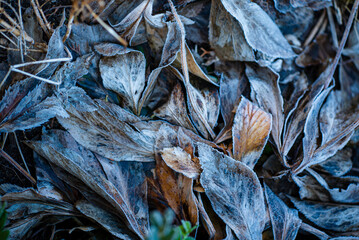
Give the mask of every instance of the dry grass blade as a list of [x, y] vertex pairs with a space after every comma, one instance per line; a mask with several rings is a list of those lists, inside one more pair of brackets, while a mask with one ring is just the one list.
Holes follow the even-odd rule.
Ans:
[[119, 35], [107, 24], [96, 14], [88, 4], [85, 4], [85, 6], [91, 14], [96, 20], [98, 22], [114, 37], [124, 46], [127, 47], [128, 45], [127, 41], [124, 39]]
[[0, 155], [6, 160], [13, 166], [22, 174], [34, 185], [36, 185], [36, 180], [25, 170], [10, 156], [2, 149], [0, 149]]
[[72, 55], [69, 50], [65, 46], [65, 50], [68, 55], [68, 57], [63, 58], [49, 59], [32, 62], [25, 63], [13, 65], [10, 67], [7, 73], [0, 84], [0, 90], [1, 88], [12, 71], [20, 73], [27, 76], [32, 77], [41, 81], [43, 81], [50, 84], [56, 85], [60, 85], [62, 83], [61, 79], [59, 82], [48, 79], [29, 73], [22, 70], [18, 69], [19, 68], [32, 65], [45, 64], [59, 62], [64, 62], [71, 61], [72, 59]]

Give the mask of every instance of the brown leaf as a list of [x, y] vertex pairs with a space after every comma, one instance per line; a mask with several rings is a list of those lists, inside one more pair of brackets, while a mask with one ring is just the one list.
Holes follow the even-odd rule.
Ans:
[[194, 179], [198, 178], [201, 169], [198, 161], [194, 161], [189, 153], [185, 152], [182, 148], [176, 147], [172, 148], [164, 148], [164, 149], [160, 151], [162, 159], [165, 161], [168, 166], [177, 172], [181, 173], [187, 177], [190, 178]]
[[229, 157], [219, 152], [204, 144], [198, 144], [199, 152], [199, 157], [203, 170], [200, 178], [202, 186], [205, 188], [205, 192], [210, 200], [214, 210], [222, 219], [234, 232], [239, 239], [261, 239], [262, 233], [266, 220], [266, 214], [263, 191], [259, 181], [255, 173], [244, 164]]
[[216, 69], [222, 73], [223, 73], [220, 82], [220, 91], [221, 112], [225, 125], [221, 131], [217, 136], [215, 142], [219, 143], [228, 139], [232, 137], [232, 127], [235, 111], [240, 101], [240, 96], [247, 86], [247, 81], [244, 74], [244, 64], [237, 62], [226, 62], [216, 64]]
[[235, 159], [245, 163], [248, 167], [252, 169], [255, 165], [262, 152], [265, 145], [268, 139], [271, 130], [272, 124], [272, 119], [271, 115], [265, 112], [250, 102], [246, 98], [242, 97], [241, 101], [238, 107], [234, 120], [232, 132], [233, 136], [233, 154]]
[[169, 168], [159, 155], [156, 158], [156, 167], [154, 170], [154, 177], [148, 178], [149, 190], [149, 203], [155, 205], [158, 210], [160, 208], [165, 209], [169, 207], [173, 210], [176, 215], [178, 220], [185, 220], [190, 221], [192, 225], [197, 225], [199, 216], [198, 209], [193, 191], [192, 184], [193, 186], [193, 180], [179, 173], [174, 172], [171, 168]]
[[250, 64], [246, 64], [246, 76], [247, 76], [251, 86], [251, 89], [254, 93], [255, 100], [261, 108], [272, 115], [272, 121], [273, 119], [271, 134], [276, 145], [279, 150], [282, 144], [281, 137], [284, 121], [283, 104], [283, 100], [279, 86], [279, 76], [268, 68], [259, 67], [258, 65]]

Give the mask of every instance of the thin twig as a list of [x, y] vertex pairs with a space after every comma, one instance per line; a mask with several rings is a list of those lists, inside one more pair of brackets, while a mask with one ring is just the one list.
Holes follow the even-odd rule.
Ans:
[[8, 132], [6, 132], [3, 138], [1, 146], [1, 149], [3, 149], [5, 145], [8, 135]]
[[66, 33], [63, 38], [63, 41], [64, 43], [69, 36], [71, 32], [73, 23], [75, 16], [75, 15], [71, 10], [70, 16], [68, 21]]
[[326, 9], [328, 17], [331, 33], [333, 41], [333, 44], [336, 49], [337, 49], [339, 45], [338, 40], [338, 39], [335, 26], [333, 15], [331, 9], [332, 8], [327, 7]]
[[[20, 38], [19, 42], [20, 54], [22, 64], [24, 61], [24, 56], [26, 53], [26, 41], [22, 41], [24, 40], [24, 30], [22, 17], [21, 4], [20, 0], [18, 0], [19, 15], [20, 31]], [[25, 45], [25, 53], [24, 50], [24, 46], [22, 45]]]
[[329, 84], [334, 74], [343, 50], [349, 35], [351, 27], [353, 23], [354, 18], [358, 9], [359, 1], [359, 0], [355, 0], [351, 11], [350, 14], [343, 36], [338, 49], [336, 55], [334, 59], [328, 76], [327, 77], [327, 81], [325, 82], [326, 86], [325, 86], [326, 88]]
[[41, 16], [42, 16], [42, 18], [47, 29], [50, 33], [51, 34], [52, 34], [54, 30], [52, 28], [50, 23], [48, 22], [46, 17], [43, 11], [42, 12], [42, 8], [39, 3], [38, 0], [35, 0], [37, 6]]
[[44, 21], [41, 16], [41, 14], [34, 0], [30, 0], [32, 1], [30, 2], [33, 8], [34, 12], [35, 15], [41, 27], [47, 36], [50, 37], [51, 35], [51, 34], [48, 29]]
[[[15, 34], [16, 35], [14, 36], [21, 37], [21, 31], [16, 28], [17, 27], [12, 26], [6, 22], [2, 19], [0, 19], [0, 25], [4, 27], [4, 28], [9, 30], [9, 32], [11, 32]], [[30, 43], [34, 44], [33, 43], [35, 42], [29, 35], [24, 32], [23, 35], [24, 35], [24, 39]]]
[[13, 166], [29, 180], [32, 184], [36, 185], [36, 180], [25, 170], [10, 156], [2, 149], [0, 149], [0, 156], [1, 156], [6, 160]]
[[128, 45], [127, 41], [118, 34], [107, 24], [94, 12], [88, 4], [85, 5], [85, 6], [91, 14], [106, 30], [114, 37], [124, 46], [127, 47]]
[[24, 157], [19, 143], [15, 132], [14, 133], [15, 141], [19, 151], [20, 155], [25, 166], [28, 173], [30, 174], [30, 172]]
[[317, 23], [314, 27], [305, 41], [303, 45], [303, 47], [304, 47], [310, 44], [316, 35], [322, 25], [325, 18], [325, 11], [323, 11], [323, 12], [319, 19]]
[[1, 88], [8, 77], [12, 71], [20, 73], [27, 76], [32, 77], [39, 80], [52, 84], [56, 85], [60, 85], [62, 83], [61, 79], [59, 82], [51, 80], [41, 77], [35, 75], [18, 69], [18, 68], [27, 66], [32, 65], [42, 64], [45, 63], [64, 62], [70, 61], [72, 60], [72, 56], [70, 52], [66, 46], [65, 48], [66, 53], [67, 51], [68, 57], [64, 58], [48, 59], [43, 60], [39, 61], [23, 63], [10, 66], [10, 67], [7, 73], [0, 84], [0, 90]]

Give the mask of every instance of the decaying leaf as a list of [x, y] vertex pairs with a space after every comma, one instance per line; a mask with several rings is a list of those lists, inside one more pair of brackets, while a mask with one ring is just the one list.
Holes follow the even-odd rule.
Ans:
[[159, 108], [156, 109], [154, 113], [155, 113], [157, 117], [162, 118], [172, 123], [183, 127], [192, 130], [195, 132], [197, 132], [188, 116], [186, 103], [184, 94], [183, 93], [182, 88], [180, 84], [177, 84], [172, 91], [169, 99], [168, 102]]
[[253, 50], [247, 42], [240, 24], [231, 14], [227, 12], [220, 0], [212, 0], [211, 15], [210, 13], [209, 39], [211, 44], [214, 48], [218, 57], [224, 60], [235, 61], [254, 61], [255, 59]]
[[263, 191], [259, 181], [255, 173], [244, 164], [229, 157], [224, 155], [208, 146], [203, 144], [198, 144], [199, 150], [199, 157], [203, 170], [200, 179], [206, 194], [208, 196], [215, 211], [222, 219], [234, 232], [239, 239], [260, 239], [263, 231], [266, 220], [266, 213], [264, 201]]
[[12, 132], [18, 130], [23, 130], [37, 127], [46, 122], [57, 115], [65, 118], [69, 116], [61, 107], [57, 98], [53, 96], [47, 97], [49, 94], [49, 89], [45, 83], [41, 83], [37, 85], [31, 80], [25, 80], [10, 87], [6, 92], [0, 103], [0, 132]]
[[257, 4], [247, 0], [237, 0], [233, 1], [227, 0], [220, 0], [225, 8], [240, 24], [243, 30], [245, 38], [250, 46], [255, 50], [258, 50], [263, 53], [267, 55], [272, 57], [289, 58], [296, 56], [295, 55], [287, 41], [282, 34], [279, 29], [265, 11], [262, 10]]
[[[105, 159], [99, 160], [93, 153], [76, 143], [69, 133], [59, 130], [43, 135], [43, 141], [33, 142], [29, 143], [38, 153], [55, 165], [63, 169], [80, 180], [91, 189], [107, 201], [113, 208], [117, 210], [119, 215], [121, 215], [128, 225], [139, 237], [144, 238], [148, 230], [148, 212], [146, 215], [146, 199], [142, 198], [143, 194], [135, 190], [128, 191], [128, 185], [123, 184], [123, 179], [129, 180], [133, 177], [140, 182], [133, 182], [131, 188], [136, 189], [137, 185], [142, 185], [144, 180], [144, 175], [142, 178], [142, 184], [138, 173], [135, 171], [133, 172], [128, 169], [123, 172], [120, 165], [109, 169], [105, 167], [103, 171], [101, 165], [108, 164]], [[114, 177], [112, 171], [117, 169], [116, 174], [124, 174]], [[142, 171], [138, 167], [136, 171]], [[120, 186], [117, 181], [121, 182]], [[129, 177], [130, 173], [133, 176]], [[122, 180], [116, 180], [118, 178]]]
[[181, 148], [177, 147], [173, 147], [175, 148], [165, 148], [161, 151], [161, 155], [166, 164], [177, 172], [179, 172], [189, 178], [193, 178], [194, 179], [198, 177], [200, 173], [200, 169], [199, 162], [195, 162], [192, 158], [190, 154], [186, 152]]
[[295, 239], [298, 231], [300, 227], [302, 221], [298, 218], [298, 211], [291, 209], [278, 197], [271, 191], [267, 185], [265, 185], [265, 193], [268, 205], [273, 230], [274, 238], [276, 240], [290, 240]]
[[99, 65], [104, 86], [109, 89], [114, 91], [126, 99], [134, 112], [134, 113], [138, 113], [139, 102], [142, 92], [145, 86], [145, 70], [146, 64], [144, 56], [141, 52], [133, 50], [125, 49], [124, 48], [123, 52], [117, 53], [117, 55], [113, 57], [103, 57], [101, 60]]
[[58, 117], [59, 122], [64, 126], [79, 143], [93, 151], [99, 154], [116, 161], [154, 161], [154, 152], [155, 134], [158, 128], [154, 122], [148, 124], [144, 122], [139, 118], [118, 106], [100, 100], [96, 101], [91, 100], [81, 89], [75, 87], [59, 96], [66, 106], [66, 110], [71, 117], [67, 118]]
[[236, 62], [224, 62], [226, 63], [216, 65], [216, 69], [222, 73], [222, 76], [220, 82], [220, 89], [219, 89], [221, 105], [220, 106], [221, 114], [225, 125], [221, 131], [217, 136], [215, 142], [219, 143], [227, 139], [232, 137], [232, 127], [233, 121], [235, 114], [236, 109], [240, 101], [240, 96], [247, 86], [247, 82], [245, 78], [244, 71], [244, 67], [242, 63]]
[[255, 100], [261, 108], [272, 115], [272, 119], [273, 121], [272, 126], [271, 135], [278, 149], [280, 149], [282, 144], [282, 140], [281, 136], [284, 123], [283, 100], [279, 86], [279, 76], [268, 68], [262, 68], [256, 65], [250, 65], [248, 64], [245, 71], [251, 86], [251, 88], [254, 93]]
[[154, 177], [148, 178], [149, 190], [149, 203], [155, 204], [159, 207], [165, 208], [168, 207], [172, 209], [176, 215], [178, 219], [183, 219], [189, 221], [194, 225], [197, 225], [199, 218], [198, 213], [198, 209], [193, 190], [193, 180], [179, 173], [174, 172], [171, 168], [169, 168], [159, 155], [156, 159], [156, 167], [154, 171]]
[[[199, 90], [190, 84], [187, 84], [187, 95], [188, 95], [187, 99], [190, 116], [195, 126], [200, 133], [207, 139], [211, 137], [214, 138], [213, 131], [214, 126], [216, 125], [219, 114], [220, 104], [220, 100], [218, 95], [218, 91], [214, 89], [206, 88]], [[193, 105], [189, 99], [191, 98], [197, 105]], [[194, 108], [198, 109], [195, 112]]]
[[301, 201], [294, 198], [290, 197], [291, 200], [299, 211], [303, 213], [305, 217], [314, 223], [318, 226], [325, 229], [330, 230], [341, 232], [351, 231], [358, 230], [359, 226], [359, 220], [358, 222], [359, 212], [359, 207], [355, 205], [335, 204], [325, 203], [310, 201]]
[[242, 97], [241, 101], [238, 107], [235, 115], [234, 120], [232, 131], [233, 137], [233, 155], [235, 159], [240, 161], [247, 165], [249, 168], [253, 169], [257, 161], [260, 156], [267, 141], [271, 130], [272, 124], [272, 119], [271, 115], [267, 113], [253, 104], [248, 100], [246, 98]]

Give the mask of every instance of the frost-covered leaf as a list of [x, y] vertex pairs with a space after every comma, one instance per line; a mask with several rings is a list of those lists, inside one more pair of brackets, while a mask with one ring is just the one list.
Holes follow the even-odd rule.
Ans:
[[177, 172], [181, 173], [187, 177], [195, 179], [199, 176], [201, 170], [198, 160], [197, 162], [193, 161], [191, 155], [183, 150], [184, 149], [177, 147], [173, 147], [175, 148], [164, 148], [161, 152], [162, 159], [165, 161], [168, 166]]
[[146, 64], [144, 54], [138, 51], [132, 50], [127, 49], [113, 57], [103, 57], [100, 62], [99, 66], [104, 86], [109, 89], [114, 91], [126, 99], [129, 105], [134, 112], [137, 113], [139, 101], [146, 82], [145, 77], [145, 70]]
[[234, 232], [239, 239], [261, 239], [266, 219], [266, 214], [263, 191], [259, 181], [255, 173], [244, 164], [229, 157], [219, 152], [204, 144], [199, 144], [199, 157], [203, 170], [200, 179], [206, 194], [210, 200], [214, 210], [222, 219]]
[[268, 139], [271, 130], [272, 124], [272, 119], [271, 115], [256, 106], [248, 100], [246, 98], [242, 97], [241, 101], [237, 109], [234, 119], [232, 131], [233, 137], [233, 155], [235, 159], [242, 162], [248, 166], [249, 168], [253, 169], [257, 161], [262, 153], [264, 147]]
[[81, 201], [76, 202], [75, 206], [80, 212], [86, 216], [99, 224], [104, 228], [109, 231], [112, 235], [118, 238], [123, 239], [129, 240], [135, 238], [135, 235], [131, 234], [126, 228], [125, 224], [117, 217], [113, 214], [112, 213], [100, 208], [100, 207], [90, 203], [84, 200], [79, 200]]
[[194, 193], [193, 192], [193, 180], [187, 177], [180, 173], [177, 173], [167, 166], [160, 156], [156, 156], [156, 167], [153, 176], [147, 179], [149, 186], [149, 194], [148, 196], [150, 204], [154, 204], [159, 209], [165, 209], [169, 207], [173, 210], [176, 215], [178, 220], [180, 219], [190, 221], [194, 225], [198, 225], [199, 216], [198, 209]]
[[29, 79], [15, 84], [8, 89], [5, 94], [0, 103], [0, 132], [13, 132], [17, 130], [25, 130], [37, 127], [46, 122], [50, 119], [57, 116], [68, 117], [69, 115], [63, 109], [59, 100], [55, 96], [48, 97], [49, 91], [45, 83], [41, 83], [32, 87], [32, 91], [26, 92], [33, 83]]
[[211, 45], [214, 49], [217, 55], [220, 59], [232, 61], [254, 61], [255, 59], [254, 53], [252, 48], [248, 44], [245, 38], [244, 33], [239, 22], [226, 10], [220, 0], [212, 0], [211, 11], [210, 15], [209, 36], [209, 40]]
[[[150, 5], [151, 0], [141, 0], [139, 1], [123, 1], [111, 15], [110, 18], [110, 22], [112, 26], [116, 30], [129, 42], [129, 45], [132, 45], [132, 41], [138, 29], [140, 23], [143, 18], [144, 13], [147, 7], [153, 8]], [[126, 12], [127, 16], [123, 16]], [[132, 7], [134, 9], [131, 11]], [[126, 11], [123, 10], [126, 9]]]
[[62, 102], [65, 105], [67, 113], [71, 116], [68, 118], [58, 118], [58, 120], [64, 128], [66, 128], [78, 142], [87, 148], [107, 158], [117, 161], [154, 161], [154, 145], [159, 123], [153, 122], [142, 122], [141, 119], [116, 105], [99, 100], [94, 101], [89, 98], [82, 89], [74, 87], [68, 91], [63, 93], [59, 96]]
[[192, 130], [196, 133], [196, 131], [188, 115], [185, 97], [180, 84], [178, 83], [174, 88], [171, 93], [169, 100], [162, 106], [154, 111], [154, 112], [157, 117], [162, 118], [172, 123], [183, 127]]
[[[213, 131], [209, 132], [214, 128], [217, 123], [217, 120], [219, 115], [220, 105], [220, 101], [217, 89], [210, 88], [206, 88], [198, 89], [188, 83], [187, 90], [187, 96], [188, 106], [191, 118], [195, 126], [200, 133], [207, 139], [215, 136], [212, 136]], [[193, 105], [190, 98], [197, 104]]]
[[254, 93], [254, 99], [262, 109], [271, 114], [273, 122], [272, 125], [271, 135], [278, 149], [280, 149], [282, 144], [282, 140], [281, 136], [284, 123], [283, 100], [279, 86], [279, 76], [268, 68], [264, 68], [254, 65], [246, 64], [246, 76], [247, 76], [251, 86], [251, 89]]
[[[121, 164], [114, 161], [114, 167], [108, 167], [109, 160], [98, 158], [95, 154], [78, 144], [70, 134], [64, 131], [58, 130], [43, 135], [42, 141], [30, 142], [29, 144], [37, 152], [53, 164], [68, 172], [70, 174], [80, 180], [88, 187], [105, 199], [110, 205], [118, 211], [118, 214], [122, 216], [132, 230], [140, 237], [146, 236], [148, 230], [147, 207], [146, 200], [143, 196], [143, 191], [142, 186], [145, 179], [143, 175], [141, 180], [141, 167], [134, 171], [130, 171], [127, 166], [123, 170]], [[123, 183], [133, 177], [137, 180], [132, 182], [130, 186]], [[112, 171], [116, 171], [116, 177], [114, 177]]]
[[219, 89], [221, 105], [221, 114], [225, 125], [221, 131], [217, 136], [216, 141], [218, 143], [232, 137], [232, 127], [235, 111], [240, 101], [240, 96], [247, 86], [247, 82], [245, 78], [244, 71], [244, 64], [237, 62], [228, 62], [216, 64], [216, 70], [221, 71], [222, 75], [220, 82], [220, 89]]
[[243, 30], [245, 38], [250, 46], [254, 49], [259, 51], [267, 55], [272, 57], [287, 58], [291, 58], [295, 56], [294, 52], [292, 51], [291, 47], [277, 26], [267, 14], [264, 10], [255, 3], [248, 0], [220, 0], [225, 8], [240, 24]]
[[319, 95], [314, 101], [312, 106], [308, 114], [306, 122], [304, 128], [304, 133], [305, 135], [303, 139], [303, 159], [299, 165], [294, 171], [294, 173], [299, 173], [309, 166], [319, 163], [320, 160], [313, 158], [314, 153], [317, 148], [317, 139], [319, 135], [318, 122], [318, 118], [319, 112], [323, 103], [325, 99], [328, 95], [332, 88], [328, 88], [321, 93]]
[[336, 153], [335, 155], [329, 158], [325, 161], [314, 166], [312, 167], [319, 170], [319, 171], [331, 174], [332, 176], [339, 177], [345, 174], [350, 171], [353, 165], [353, 163], [351, 159], [352, 155], [352, 150], [349, 148], [344, 148]]
[[273, 193], [267, 185], [264, 185], [265, 193], [268, 204], [273, 232], [275, 240], [293, 240], [295, 239], [299, 229], [302, 221], [299, 219], [297, 210], [291, 209], [277, 196]]
[[294, 198], [290, 197], [291, 200], [299, 211], [304, 214], [304, 216], [316, 225], [322, 228], [329, 230], [341, 232], [351, 231], [355, 231], [359, 229], [359, 206], [355, 205], [336, 204], [316, 202], [312, 201], [301, 201]]

